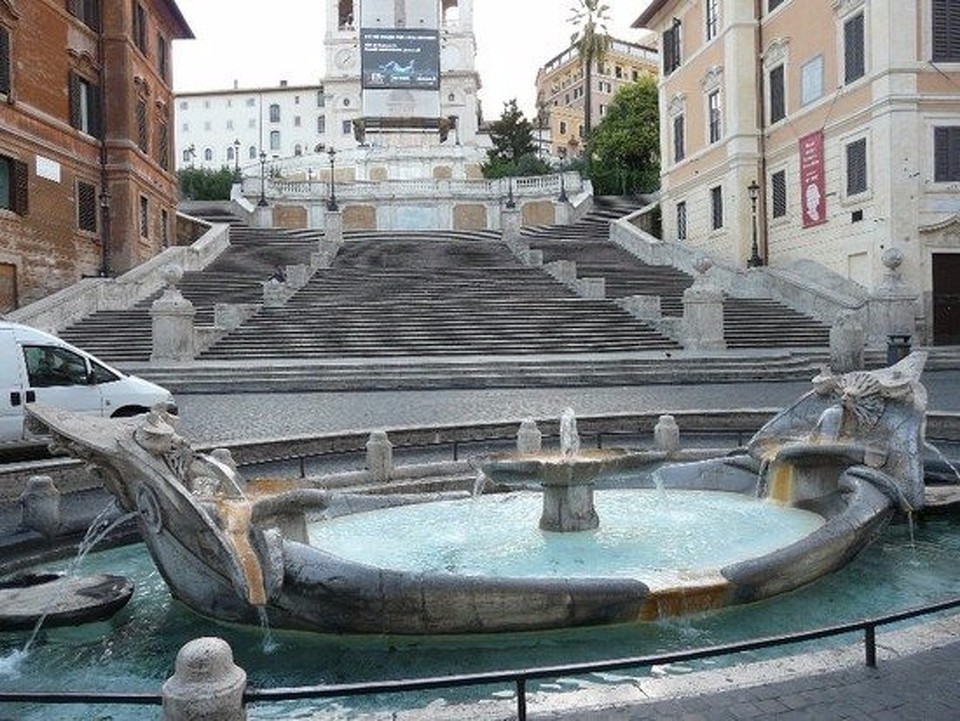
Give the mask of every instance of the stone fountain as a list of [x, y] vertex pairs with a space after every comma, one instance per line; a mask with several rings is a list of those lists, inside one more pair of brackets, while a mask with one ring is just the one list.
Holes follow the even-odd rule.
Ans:
[[[440, 568], [409, 571], [352, 560], [311, 543], [309, 526], [333, 516], [417, 499], [384, 496], [377, 499], [302, 486], [293, 481], [244, 481], [226, 459], [196, 452], [176, 431], [176, 419], [158, 410], [136, 419], [97, 419], [34, 405], [27, 408], [35, 423], [53, 436], [59, 448], [94, 465], [124, 511], [136, 511], [143, 540], [174, 596], [200, 614], [232, 622], [335, 633], [418, 634], [502, 632], [630, 622], [762, 599], [800, 586], [847, 563], [898, 509], [915, 510], [923, 504], [921, 457], [926, 394], [919, 380], [926, 356], [916, 352], [896, 366], [878, 371], [816, 377], [811, 391], [761, 428], [742, 455], [661, 466], [656, 472], [665, 488], [680, 491], [717, 491], [769, 506], [801, 509], [821, 518], [814, 531], [773, 550], [693, 573], [680, 571], [669, 578], [469, 575]], [[578, 450], [573, 414], [563, 414], [561, 453], [493, 458], [483, 465], [494, 480], [534, 482], [545, 490], [540, 527], [570, 541], [591, 538], [603, 522], [594, 506], [594, 489], [612, 470], [621, 473], [664, 458], [662, 454], [609, 451], [598, 454]], [[631, 477], [634, 489], [653, 486], [650, 473]], [[394, 533], [388, 523], [380, 534]]]

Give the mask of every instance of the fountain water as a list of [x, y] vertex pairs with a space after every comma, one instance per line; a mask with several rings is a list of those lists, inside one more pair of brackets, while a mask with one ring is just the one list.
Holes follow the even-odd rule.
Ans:
[[[762, 599], [803, 585], [846, 564], [892, 515], [895, 506], [918, 509], [924, 500], [918, 455], [922, 439], [925, 393], [918, 381], [924, 357], [917, 353], [895, 367], [871, 373], [817, 376], [813, 390], [761, 428], [742, 456], [663, 466], [659, 470], [666, 493], [718, 492], [770, 508], [814, 513], [819, 522], [808, 532], [742, 558], [718, 560], [694, 571], [681, 567], [667, 580], [638, 570], [620, 577], [611, 574], [510, 576], [450, 572], [445, 562], [435, 569], [408, 571], [349, 558], [311, 538], [310, 518], [339, 516], [358, 503], [356, 497], [314, 488], [243, 482], [229, 466], [194, 450], [175, 431], [175, 420], [157, 411], [144, 420], [91, 419], [35, 406], [31, 414], [71, 452], [102, 468], [105, 483], [126, 510], [137, 510], [143, 539], [174, 596], [201, 614], [256, 626], [265, 614], [273, 627], [341, 633], [436, 634], [516, 631], [629, 622]], [[540, 529], [571, 547], [597, 538], [608, 529], [595, 510], [594, 485], [616, 474], [622, 487], [650, 487], [650, 475], [634, 472], [665, 460], [665, 452], [580, 451], [573, 412], [561, 416], [561, 451], [493, 457], [483, 466], [483, 473], [499, 484], [536, 482], [544, 489]], [[385, 510], [381, 536], [402, 539]], [[766, 493], [756, 500], [757, 478], [766, 463]], [[649, 513], [630, 512], [639, 528], [651, 525]], [[434, 527], [429, 505], [416, 528]], [[482, 522], [474, 504], [469, 513], [479, 529], [496, 521]], [[633, 511], [630, 493], [615, 504]], [[703, 533], [708, 544], [725, 530]], [[701, 522], [691, 518], [677, 525], [688, 526]]]

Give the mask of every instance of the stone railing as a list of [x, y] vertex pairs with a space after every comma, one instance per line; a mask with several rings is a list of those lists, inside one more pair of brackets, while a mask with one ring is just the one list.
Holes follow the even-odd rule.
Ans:
[[[496, 201], [508, 196], [512, 182], [514, 196], [518, 198], [533, 198], [556, 197], [560, 191], [560, 174], [550, 175], [476, 180], [458, 179], [426, 179], [338, 182], [334, 185], [338, 201], [351, 202], [381, 201], [385, 199], [449, 197]], [[328, 181], [314, 180], [284, 180], [267, 178], [264, 188], [267, 199], [304, 199], [329, 197], [330, 186]], [[568, 171], [563, 174], [565, 191], [573, 197], [585, 190], [585, 182], [576, 171]], [[260, 192], [260, 177], [248, 176], [243, 179], [242, 191], [245, 197], [257, 197]]]
[[45, 298], [7, 314], [6, 319], [55, 333], [91, 314], [101, 310], [124, 310], [165, 287], [163, 270], [172, 264], [186, 270], [200, 270], [218, 256], [229, 244], [229, 226], [225, 224], [209, 224], [201, 220], [178, 214], [178, 223], [181, 219], [205, 225], [208, 230], [190, 246], [174, 246], [116, 278], [88, 278]]

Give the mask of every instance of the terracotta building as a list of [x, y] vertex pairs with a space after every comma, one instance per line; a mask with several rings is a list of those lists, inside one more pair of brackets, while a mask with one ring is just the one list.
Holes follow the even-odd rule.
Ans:
[[915, 332], [920, 343], [960, 344], [960, 0], [829, 0], [653, 0], [633, 24], [659, 33], [662, 63], [660, 86], [663, 237], [684, 241], [736, 263], [783, 267], [811, 260], [872, 292], [886, 282], [891, 253], [903, 258], [899, 271], [918, 299]]
[[[586, 97], [583, 67], [576, 47], [571, 46], [538, 69], [536, 83], [539, 112], [549, 123], [552, 154], [572, 157], [581, 153], [584, 133], [584, 106]], [[658, 53], [656, 49], [640, 44], [609, 38], [609, 43], [604, 55], [592, 72], [591, 115], [592, 128], [599, 124], [615, 94], [623, 85], [634, 82], [645, 76], [656, 77], [658, 72]]]
[[70, 285], [87, 275], [116, 275], [149, 258], [172, 243], [177, 190], [173, 159], [172, 40], [194, 37], [174, 0], [0, 0], [0, 312], [26, 304]]

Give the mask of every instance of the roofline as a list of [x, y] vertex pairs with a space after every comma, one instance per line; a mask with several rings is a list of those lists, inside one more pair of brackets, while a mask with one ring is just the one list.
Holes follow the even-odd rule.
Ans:
[[205, 90], [174, 92], [174, 98], [216, 95], [248, 95], [254, 93], [260, 93], [294, 91], [317, 90], [325, 89], [325, 86], [323, 82], [315, 85], [310, 84], [277, 86], [273, 86], [269, 87], [265, 86], [245, 88], [236, 88]]
[[650, 4], [633, 23], [630, 27], [637, 28], [645, 28], [649, 29], [648, 25], [652, 18], [658, 14], [671, 0], [653, 0]]
[[164, 0], [165, 3], [176, 23], [180, 25], [182, 33], [176, 39], [195, 39], [195, 36], [187, 21], [178, 6], [176, 0]]
[[[649, 45], [619, 39], [611, 35], [606, 35], [611, 43], [615, 42], [632, 47], [644, 49], [655, 53], [659, 52], [657, 48]], [[570, 43], [566, 48], [544, 63], [540, 67], [541, 70], [554, 62], [559, 60], [566, 54], [576, 47], [575, 43]]]

